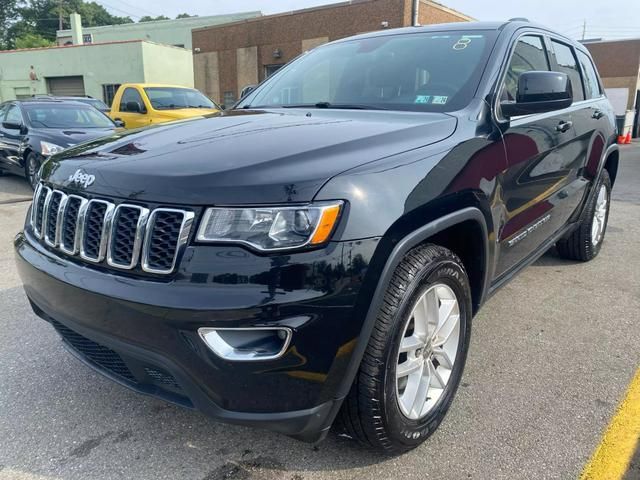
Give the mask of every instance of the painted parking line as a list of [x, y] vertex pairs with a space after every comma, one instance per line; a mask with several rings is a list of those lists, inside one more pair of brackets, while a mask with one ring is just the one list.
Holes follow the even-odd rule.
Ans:
[[623, 478], [628, 468], [635, 451], [639, 447], [640, 433], [640, 370], [639, 368], [630, 384], [625, 396], [613, 417], [601, 441], [579, 479], [583, 480], [618, 480]]

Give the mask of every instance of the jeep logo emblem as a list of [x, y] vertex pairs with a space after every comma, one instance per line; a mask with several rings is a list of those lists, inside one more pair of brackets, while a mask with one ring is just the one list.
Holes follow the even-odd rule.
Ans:
[[70, 176], [68, 180], [70, 182], [75, 183], [86, 188], [93, 184], [95, 180], [95, 176], [86, 173], [81, 169], [77, 169], [75, 173]]

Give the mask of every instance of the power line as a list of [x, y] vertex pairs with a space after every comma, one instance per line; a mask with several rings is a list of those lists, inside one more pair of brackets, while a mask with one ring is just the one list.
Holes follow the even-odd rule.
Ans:
[[123, 4], [131, 8], [133, 8], [145, 13], [146, 14], [154, 16], [162, 16], [158, 14], [142, 8], [132, 5], [128, 3], [123, 0], [116, 0]]

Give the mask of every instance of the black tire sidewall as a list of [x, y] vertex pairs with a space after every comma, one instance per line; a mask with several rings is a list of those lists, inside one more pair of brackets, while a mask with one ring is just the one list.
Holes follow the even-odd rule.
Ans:
[[[32, 188], [35, 188], [38, 180], [37, 175], [38, 177], [38, 171], [42, 164], [41, 160], [36, 153], [30, 152], [27, 156], [25, 162], [25, 176], [28, 182]], [[37, 167], [35, 172], [33, 178], [31, 177], [29, 172], [30, 168], [29, 168], [32, 161], [36, 163]]]
[[[444, 417], [453, 399], [462, 375], [469, 345], [471, 322], [471, 301], [468, 280], [464, 269], [453, 260], [435, 260], [429, 265], [411, 282], [394, 318], [393, 332], [386, 346], [384, 390], [383, 394], [385, 419], [389, 439], [410, 449], [422, 443], [437, 427]], [[457, 356], [449, 382], [442, 397], [432, 411], [421, 420], [412, 420], [403, 415], [397, 402], [395, 372], [397, 361], [400, 339], [409, 315], [416, 301], [434, 283], [443, 283], [450, 287], [456, 295], [459, 304], [461, 329]]]

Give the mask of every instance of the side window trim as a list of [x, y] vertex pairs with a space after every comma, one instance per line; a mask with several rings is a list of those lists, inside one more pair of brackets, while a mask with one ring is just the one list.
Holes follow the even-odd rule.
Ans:
[[[537, 36], [542, 38], [543, 45], [545, 48], [545, 54], [547, 61], [548, 68], [551, 70], [551, 64], [548, 51], [547, 50], [547, 36], [545, 32], [528, 29], [524, 29], [514, 33], [510, 42], [508, 53], [500, 68], [499, 76], [492, 93], [493, 101], [493, 105], [492, 109], [495, 119], [500, 122], [505, 122], [506, 120], [502, 115], [500, 108], [500, 94], [517, 45], [521, 38], [527, 36]], [[515, 119], [522, 118], [533, 116], [534, 115], [527, 115], [523, 116], [514, 117]]]
[[[147, 107], [142, 96], [140, 92], [137, 88], [133, 87], [127, 87], [124, 91], [121, 98], [120, 107], [120, 112], [131, 113], [135, 113], [126, 111], [126, 103], [129, 101], [124, 101], [129, 91], [136, 93], [135, 94], [138, 98], [137, 100], [140, 104], [141, 108], [141, 112], [134, 112], [137, 113], [143, 114], [147, 113]], [[125, 107], [123, 110], [123, 106]]]
[[4, 116], [5, 120], [7, 118], [9, 113], [12, 109], [13, 108], [15, 108], [19, 115], [21, 124], [25, 124], [24, 114], [23, 116], [21, 109], [18, 104], [14, 103], [9, 103], [6, 109], [6, 111]]
[[[579, 100], [574, 100], [572, 104], [573, 105], [577, 103], [586, 101], [586, 88], [582, 71], [581, 66], [574, 47], [565, 39], [552, 35], [546, 35], [548, 42], [548, 52], [549, 62], [553, 57], [552, 71], [554, 68], [558, 68], [561, 66], [556, 62], [556, 58], [553, 52], [553, 41], [570, 49], [570, 51], [576, 64], [578, 73], [580, 77], [580, 83], [582, 87], [582, 93], [584, 98]], [[558, 72], [562, 70], [554, 70]]]
[[[599, 73], [593, 60], [589, 54], [582, 51], [578, 49], [574, 49], [576, 57], [578, 60], [578, 64], [583, 80], [585, 91], [585, 101], [590, 101], [600, 99], [606, 96], [605, 95], [604, 87], [603, 87]], [[584, 71], [582, 62], [580, 58], [580, 53], [585, 57], [592, 69], [595, 74], [595, 77], [598, 90], [598, 95], [588, 99], [586, 97], [586, 74]]]

